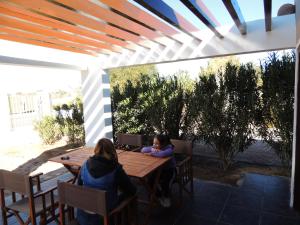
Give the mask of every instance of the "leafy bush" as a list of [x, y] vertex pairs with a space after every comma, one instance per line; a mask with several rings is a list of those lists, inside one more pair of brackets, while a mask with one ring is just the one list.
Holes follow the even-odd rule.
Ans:
[[45, 144], [52, 144], [61, 139], [62, 135], [59, 125], [57, 123], [56, 118], [55, 118], [52, 116], [45, 116], [42, 120], [35, 123], [34, 126], [37, 131], [38, 131], [39, 135]]
[[280, 57], [273, 52], [261, 65], [262, 79], [263, 83], [262, 88], [262, 113], [260, 124], [260, 133], [264, 139], [277, 153], [284, 165], [291, 166], [293, 132], [294, 90], [295, 68], [295, 53], [286, 54]]
[[124, 86], [124, 90], [121, 92], [118, 86], [114, 87], [112, 93], [112, 109], [113, 129], [114, 133], [124, 133], [143, 134], [152, 132], [152, 128], [150, 128], [148, 123], [146, 113], [146, 109], [142, 97], [143, 95], [149, 87], [149, 83], [152, 78], [151, 78], [142, 74], [140, 79], [135, 86], [128, 79]]
[[185, 97], [185, 92], [181, 84], [175, 76], [166, 78], [161, 77], [157, 76], [155, 80], [149, 86], [147, 92], [143, 95], [146, 111], [146, 115], [151, 127], [152, 127], [156, 133], [167, 133], [172, 138], [178, 138], [182, 122], [182, 114], [184, 105]]
[[253, 127], [258, 111], [257, 103], [259, 99], [259, 95], [257, 87], [257, 76], [252, 64], [238, 66], [228, 62], [223, 73], [222, 71], [217, 75], [213, 74], [202, 76], [196, 85], [195, 90], [190, 100], [189, 106], [194, 106], [189, 108], [191, 117], [193, 121], [195, 132], [197, 138], [205, 141], [215, 149], [223, 163], [222, 165], [225, 170], [229, 168], [232, 163], [234, 158], [237, 153], [242, 151], [253, 142]]
[[135, 87], [129, 80], [125, 85], [122, 93], [117, 86], [113, 88], [112, 95], [113, 121], [113, 126], [116, 133], [120, 132], [123, 133], [137, 133], [150, 135], [159, 132], [165, 132], [169, 134], [171, 138], [178, 138], [182, 120], [182, 113], [184, 105], [185, 92], [181, 82], [176, 77], [162, 78], [158, 74], [150, 77], [146, 76], [142, 76]]
[[83, 113], [83, 106], [82, 101], [80, 98], [76, 98], [74, 101], [68, 104], [58, 105], [60, 106], [55, 106], [54, 109], [55, 110], [57, 114], [56, 116], [56, 120], [60, 127], [60, 129], [63, 134], [64, 135], [68, 137], [68, 143], [73, 144], [80, 144], [80, 145], [84, 144], [85, 140], [84, 122]]

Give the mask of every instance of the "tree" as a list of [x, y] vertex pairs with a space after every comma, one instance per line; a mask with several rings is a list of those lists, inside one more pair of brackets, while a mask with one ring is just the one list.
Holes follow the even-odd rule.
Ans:
[[118, 86], [118, 88], [121, 92], [123, 91], [128, 80], [130, 80], [132, 84], [134, 87], [136, 86], [138, 81], [143, 77], [141, 76], [152, 76], [156, 74], [157, 74], [157, 69], [156, 71], [155, 65], [143, 65], [139, 66], [133, 66], [121, 68], [117, 68], [111, 69], [108, 72], [108, 73], [110, 77], [110, 82], [111, 88], [113, 91], [114, 87]]
[[240, 63], [239, 59], [235, 56], [228, 56], [226, 57], [222, 57], [212, 58], [208, 63], [207, 67], [203, 68], [200, 69], [200, 73], [202, 76], [207, 75], [213, 74], [217, 74], [221, 72], [225, 73], [224, 72], [225, 69], [227, 64], [229, 63], [233, 65], [239, 66], [240, 64]]
[[205, 141], [213, 147], [221, 159], [224, 170], [228, 169], [231, 165], [236, 154], [242, 151], [253, 142], [253, 132], [254, 122], [258, 112], [257, 105], [259, 97], [257, 86], [257, 77], [252, 64], [248, 64], [238, 66], [228, 62], [223, 73], [221, 70], [217, 75], [207, 73], [200, 77], [190, 101], [195, 106], [191, 109], [191, 114], [194, 118], [195, 132], [197, 138]]
[[270, 54], [268, 58], [263, 62], [261, 64], [262, 78], [263, 84], [261, 89], [262, 93], [262, 113], [260, 127], [260, 133], [264, 139], [277, 153], [284, 165], [290, 167], [291, 165], [293, 130], [294, 92], [295, 62], [295, 52], [287, 53], [280, 57], [275, 53]]

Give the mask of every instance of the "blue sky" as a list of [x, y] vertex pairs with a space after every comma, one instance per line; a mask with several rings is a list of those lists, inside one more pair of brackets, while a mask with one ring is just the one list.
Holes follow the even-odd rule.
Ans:
[[[264, 11], [263, 0], [237, 0], [241, 11], [245, 21], [250, 21], [264, 18]], [[233, 24], [233, 20], [231, 18], [222, 1], [223, 0], [202, 0], [208, 9], [214, 14], [216, 18], [220, 23], [222, 25], [226, 25]], [[178, 0], [162, 0], [167, 4], [172, 7], [179, 13], [183, 15], [189, 19], [196, 26], [201, 29], [205, 28], [205, 25], [195, 16]], [[272, 17], [275, 17], [280, 6], [286, 3], [294, 4], [294, 0], [272, 0]]]
[[[172, 75], [180, 70], [187, 71], [193, 77], [197, 77], [200, 67], [205, 67], [210, 59], [203, 59], [199, 60], [193, 60], [171, 63], [167, 63], [155, 65], [160, 73], [166, 75]], [[251, 21], [265, 18], [264, 17], [264, 11], [263, 0], [237, 0], [245, 21]], [[230, 25], [234, 23], [223, 3], [222, 0], [202, 0], [206, 6], [214, 15], [220, 24], [222, 26], [226, 25]], [[179, 13], [185, 17], [197, 27], [200, 29], [208, 28], [195, 16], [178, 0], [162, 0], [166, 3]], [[268, 54], [266, 51], [262, 53], [258, 53], [239, 55], [237, 56], [242, 63], [251, 62], [255, 64], [259, 64], [260, 60], [266, 58]], [[279, 7], [284, 4], [289, 3], [294, 4], [294, 0], [272, 0], [272, 17], [276, 17]]]

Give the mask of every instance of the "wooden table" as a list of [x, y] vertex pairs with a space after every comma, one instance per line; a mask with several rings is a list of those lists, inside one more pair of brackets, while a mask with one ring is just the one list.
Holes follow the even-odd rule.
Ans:
[[[49, 161], [60, 163], [64, 165], [74, 176], [74, 182], [75, 182], [78, 175], [81, 167], [86, 160], [90, 157], [94, 155], [94, 148], [92, 147], [84, 147], [77, 150], [72, 151], [68, 153], [54, 157], [49, 159]], [[119, 155], [121, 153], [125, 151], [123, 150], [117, 150], [117, 154]]]
[[[123, 167], [128, 176], [137, 178], [146, 188], [150, 195], [148, 208], [146, 217], [145, 222], [148, 223], [149, 219], [156, 197], [155, 195], [158, 183], [160, 177], [161, 169], [171, 158], [158, 158], [143, 154], [139, 152], [134, 152], [121, 150], [117, 150], [119, 163], [124, 166]], [[93, 148], [84, 148], [82, 149], [76, 150], [69, 153], [51, 158], [49, 161], [51, 161], [63, 164], [66, 168], [76, 176], [78, 175], [80, 168], [83, 164], [89, 157], [93, 155]], [[148, 178], [155, 171], [155, 178], [153, 186], [149, 185]], [[67, 157], [68, 159], [63, 160], [63, 157]]]

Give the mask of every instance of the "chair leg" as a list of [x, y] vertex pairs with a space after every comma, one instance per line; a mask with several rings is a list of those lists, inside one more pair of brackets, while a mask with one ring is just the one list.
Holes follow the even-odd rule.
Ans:
[[74, 209], [72, 207], [68, 206], [67, 207], [68, 221], [72, 221], [74, 218]]
[[0, 189], [0, 195], [1, 207], [2, 217], [3, 225], [7, 225], [8, 224], [7, 221], [7, 211], [5, 206], [6, 204], [5, 205], [5, 200], [4, 189]]
[[193, 198], [194, 195], [194, 191], [193, 178], [191, 180], [191, 194]]
[[183, 200], [183, 186], [180, 182], [179, 184], [179, 188], [180, 200], [180, 206], [182, 204]]
[[8, 225], [7, 218], [7, 214], [5, 208], [3, 208], [1, 209], [2, 213], [2, 219], [3, 225]]
[[138, 223], [138, 215], [137, 202], [138, 204], [137, 199], [135, 199], [131, 204], [131, 209], [130, 207], [131, 212], [129, 213], [131, 213], [131, 217], [133, 224], [133, 225], [137, 225]]
[[46, 219], [46, 214], [42, 213], [40, 216], [40, 223], [38, 224], [42, 225], [46, 225], [47, 224]]

